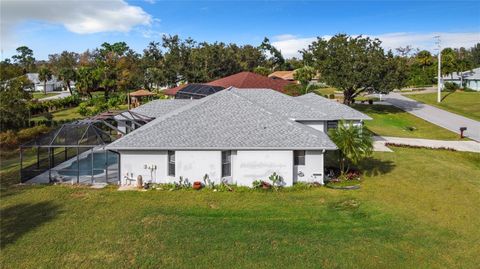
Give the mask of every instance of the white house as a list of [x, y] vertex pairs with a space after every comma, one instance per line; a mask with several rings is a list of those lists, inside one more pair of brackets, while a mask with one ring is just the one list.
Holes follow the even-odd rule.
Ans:
[[156, 119], [131, 132], [107, 146], [109, 150], [117, 151], [120, 155], [120, 172], [123, 184], [127, 183], [127, 179], [136, 179], [140, 174], [144, 181], [163, 183], [178, 181], [180, 177], [192, 181], [201, 181], [205, 175], [218, 182], [222, 179], [234, 184], [250, 186], [254, 180], [267, 180], [274, 171], [282, 177], [287, 187], [298, 181], [323, 182], [325, 151], [336, 150], [335, 144], [330, 140], [325, 131], [336, 126], [338, 120], [343, 119], [360, 123], [369, 117], [349, 107], [313, 94], [296, 97], [291, 97], [270, 89], [242, 89], [230, 88], [198, 100], [156, 100], [132, 110]]
[[[33, 83], [33, 88], [29, 90], [36, 91], [44, 91], [44, 82], [39, 79], [39, 74], [37, 73], [27, 73], [26, 75], [29, 80]], [[46, 91], [49, 92], [57, 90], [61, 90], [63, 86], [63, 82], [58, 80], [56, 76], [52, 76], [52, 79], [47, 81], [46, 84]]]
[[449, 82], [454, 83], [462, 87], [463, 82], [463, 86], [471, 89], [476, 91], [480, 91], [480, 68], [475, 68], [475, 69], [468, 71], [457, 73], [455, 73], [442, 77], [443, 82]]

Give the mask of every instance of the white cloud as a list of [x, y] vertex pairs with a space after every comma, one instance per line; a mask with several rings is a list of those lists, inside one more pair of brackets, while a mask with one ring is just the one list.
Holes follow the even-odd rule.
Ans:
[[[470, 47], [479, 42], [480, 42], [480, 32], [453, 33], [432, 32], [434, 33], [389, 33], [378, 35], [363, 35], [373, 38], [379, 38], [382, 42], [382, 46], [386, 49], [390, 49], [394, 50], [395, 48], [402, 47], [409, 45], [414, 48], [425, 49], [433, 52], [437, 48], [433, 37], [437, 35], [441, 37], [441, 43], [442, 47]], [[316, 37], [309, 37], [303, 38], [288, 34], [274, 37], [274, 41], [271, 43], [278, 49], [279, 49], [286, 58], [296, 57], [300, 56], [299, 50], [307, 48], [309, 44], [316, 40]], [[328, 39], [332, 36], [322, 36], [326, 39]]]
[[139, 25], [150, 26], [153, 20], [152, 16], [145, 12], [142, 8], [130, 5], [122, 0], [94, 1], [84, 1], [62, 0], [49, 1], [35, 0], [6, 0], [1, 2], [1, 29], [2, 47], [14, 44], [14, 28], [24, 22], [37, 21], [62, 25], [68, 30], [74, 33], [81, 34], [87, 34], [103, 32], [128, 32], [134, 27]]

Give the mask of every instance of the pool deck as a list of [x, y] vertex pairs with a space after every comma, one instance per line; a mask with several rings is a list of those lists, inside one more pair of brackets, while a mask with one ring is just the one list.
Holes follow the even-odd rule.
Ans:
[[[59, 174], [58, 171], [64, 169], [68, 167], [77, 160], [76, 156], [58, 165], [51, 169], [51, 178], [56, 181], [60, 183], [71, 184], [83, 184], [104, 183], [114, 183], [118, 181], [114, 178], [118, 178], [118, 168], [117, 164], [113, 164], [108, 167], [108, 176], [110, 180], [107, 182], [105, 176], [105, 172], [93, 176], [89, 175], [84, 175], [80, 176], [77, 183], [77, 176], [64, 176]], [[27, 181], [26, 184], [45, 184], [50, 183], [49, 176], [49, 169], [41, 174]], [[78, 159], [86, 158], [92, 151], [89, 150], [80, 154]], [[93, 153], [100, 152], [104, 152], [99, 148], [94, 148]]]

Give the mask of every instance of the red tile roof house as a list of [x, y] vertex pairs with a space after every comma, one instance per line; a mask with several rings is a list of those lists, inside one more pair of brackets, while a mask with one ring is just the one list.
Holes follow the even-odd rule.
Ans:
[[[255, 73], [249, 72], [244, 71], [236, 74], [215, 80], [204, 84], [212, 86], [220, 86], [225, 88], [232, 87], [239, 89], [255, 88], [272, 89], [279, 92], [284, 93], [286, 92], [285, 86], [286, 86], [292, 83], [289, 81], [287, 81], [269, 78]], [[177, 92], [183, 89], [188, 84], [184, 84], [179, 86], [165, 90], [164, 93], [170, 96], [175, 96]]]

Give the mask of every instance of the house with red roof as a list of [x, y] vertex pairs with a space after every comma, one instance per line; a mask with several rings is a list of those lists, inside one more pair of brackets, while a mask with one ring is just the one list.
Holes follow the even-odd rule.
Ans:
[[[251, 72], [244, 71], [233, 75], [222, 78], [206, 83], [204, 85], [213, 86], [226, 88], [233, 87], [240, 89], [255, 88], [272, 89], [279, 92], [284, 93], [286, 92], [285, 86], [291, 84], [291, 82], [283, 80], [273, 79]], [[187, 84], [184, 84], [179, 86], [165, 90], [164, 92], [166, 95], [175, 96], [180, 92], [183, 96], [187, 94], [180, 91], [186, 88]]]

